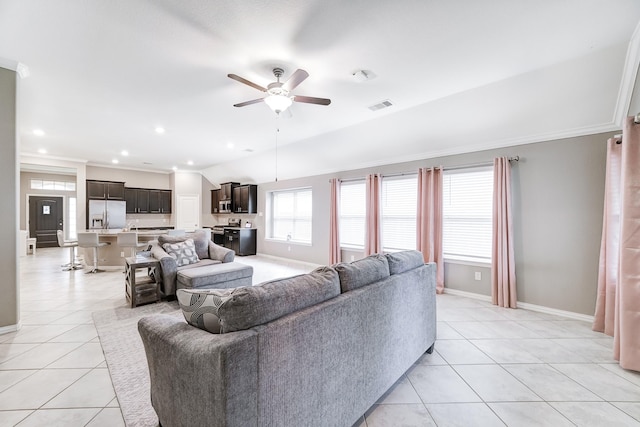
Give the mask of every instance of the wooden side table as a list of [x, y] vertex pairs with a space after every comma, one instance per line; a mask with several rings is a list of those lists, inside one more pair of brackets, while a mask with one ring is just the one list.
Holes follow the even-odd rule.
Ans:
[[[125, 258], [126, 275], [125, 284], [125, 291], [127, 300], [132, 308], [142, 304], [160, 301], [159, 285], [155, 280], [150, 277], [147, 271], [150, 268], [151, 272], [160, 266], [159, 261], [151, 256], [139, 256]], [[136, 275], [137, 270], [144, 270], [144, 275]]]

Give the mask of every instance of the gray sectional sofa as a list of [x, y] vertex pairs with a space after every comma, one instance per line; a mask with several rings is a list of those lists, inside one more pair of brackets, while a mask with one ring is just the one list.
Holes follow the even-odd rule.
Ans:
[[159, 315], [142, 318], [138, 325], [148, 360], [151, 384], [151, 402], [163, 427], [184, 426], [352, 426], [402, 375], [423, 353], [433, 351], [436, 335], [435, 264], [424, 264], [422, 254], [415, 250], [384, 255], [375, 255], [351, 263], [319, 268], [312, 273], [264, 283], [256, 286], [221, 290], [178, 290], [178, 298], [187, 322], [174, 316]]

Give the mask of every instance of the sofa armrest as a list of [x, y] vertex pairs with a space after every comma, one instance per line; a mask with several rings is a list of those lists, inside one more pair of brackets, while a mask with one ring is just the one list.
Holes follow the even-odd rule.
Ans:
[[162, 425], [167, 426], [189, 425], [226, 426], [257, 426], [257, 354], [257, 332], [249, 330], [225, 334], [212, 334], [189, 325], [182, 318], [165, 315], [157, 315], [142, 318], [137, 324], [146, 354], [150, 376], [151, 401]]
[[175, 295], [177, 275], [177, 261], [167, 253], [162, 247], [157, 244], [152, 244], [151, 249], [151, 255], [156, 259], [160, 261], [159, 281], [161, 284], [162, 290], [165, 296]]
[[214, 243], [215, 242], [209, 241], [209, 255], [211, 259], [218, 260], [224, 263], [233, 262], [235, 257], [235, 251], [221, 246]]

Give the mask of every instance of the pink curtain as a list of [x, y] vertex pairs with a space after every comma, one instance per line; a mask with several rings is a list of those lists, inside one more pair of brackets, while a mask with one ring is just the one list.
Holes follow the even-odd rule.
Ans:
[[381, 230], [380, 205], [380, 197], [382, 180], [382, 176], [377, 174], [371, 174], [366, 177], [366, 207], [365, 230], [365, 244], [364, 255], [367, 256], [376, 253], [382, 253]]
[[620, 224], [620, 197], [621, 161], [622, 147], [620, 139], [611, 138], [607, 142], [607, 153], [603, 218], [603, 224], [599, 263], [598, 290], [594, 320], [593, 330], [614, 336], [614, 320], [616, 288], [618, 281]]
[[[620, 146], [610, 141], [607, 155], [607, 176], [603, 230], [604, 251], [601, 255], [598, 289], [598, 296], [594, 326], [595, 330], [611, 331], [611, 299], [613, 298], [613, 318], [614, 358], [619, 360], [621, 368], [640, 371], [640, 283], [640, 169], [640, 125], [635, 125], [633, 117], [628, 117], [624, 122], [622, 142]], [[611, 252], [617, 252], [617, 264], [616, 257]], [[620, 234], [616, 240], [616, 233]]]
[[330, 180], [330, 255], [329, 263], [333, 264], [341, 262], [341, 254], [339, 232], [339, 211], [340, 189], [340, 184], [338, 179], [335, 178]]
[[436, 292], [441, 294], [444, 290], [443, 238], [442, 189], [442, 168], [420, 168], [418, 172], [418, 195], [417, 228], [417, 250], [421, 251], [425, 262], [435, 262], [437, 267], [436, 274]]
[[516, 308], [517, 304], [515, 268], [511, 203], [511, 166], [507, 157], [494, 158], [494, 187], [493, 204], [492, 259], [491, 277], [492, 283], [492, 303], [502, 307]]

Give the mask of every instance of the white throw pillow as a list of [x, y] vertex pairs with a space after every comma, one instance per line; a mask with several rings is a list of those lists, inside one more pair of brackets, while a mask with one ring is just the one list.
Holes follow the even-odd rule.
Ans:
[[218, 310], [224, 303], [233, 298], [232, 294], [235, 288], [228, 289], [192, 290], [178, 289], [176, 295], [179, 304], [186, 321], [191, 325], [209, 332], [219, 334], [223, 329], [221, 323]]
[[195, 249], [195, 245], [193, 239], [187, 239], [183, 242], [171, 243], [164, 243], [162, 246], [165, 251], [169, 255], [175, 259], [178, 267], [198, 262], [199, 260], [198, 256]]

